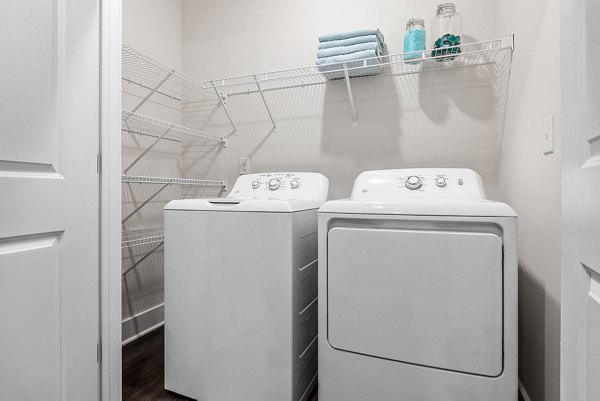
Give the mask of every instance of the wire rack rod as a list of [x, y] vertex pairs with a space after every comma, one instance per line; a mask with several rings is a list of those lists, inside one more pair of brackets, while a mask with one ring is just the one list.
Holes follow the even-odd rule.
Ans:
[[350, 66], [345, 69], [341, 63], [334, 69], [329, 69], [324, 73], [317, 66], [313, 66], [235, 77], [204, 82], [203, 87], [208, 88], [213, 88], [230, 96], [268, 91], [323, 84], [329, 81], [325, 74], [330, 76], [337, 74], [343, 78], [346, 70], [351, 74], [364, 68], [376, 66], [381, 67], [382, 71], [378, 76], [395, 76], [420, 73], [424, 71], [491, 64], [500, 64], [508, 57], [512, 56], [514, 45], [514, 36], [510, 35], [501, 39], [465, 44], [458, 46], [446, 48], [444, 54], [433, 56], [431, 49], [419, 52], [419, 58], [413, 58], [415, 53], [403, 53], [352, 61]]
[[226, 143], [226, 138], [217, 136], [209, 133], [156, 119], [146, 116], [126, 111], [122, 111], [122, 120], [123, 130], [130, 133], [135, 133], [144, 134], [156, 137], [162, 137], [167, 130], [169, 138], [177, 137], [179, 140], [183, 135], [211, 140], [219, 142]]
[[124, 281], [128, 273], [132, 271], [157, 250], [164, 244], [164, 240], [162, 241], [161, 241], [154, 247], [127, 269], [122, 273], [122, 277]]
[[131, 230], [127, 230], [122, 233], [122, 248], [127, 248], [144, 245], [151, 244], [164, 241], [164, 230], [161, 226], [156, 228], [143, 229]]
[[142, 176], [138, 176], [122, 175], [122, 182], [125, 183], [152, 184], [173, 184], [194, 186], [215, 187], [226, 187], [227, 181], [225, 180], [205, 180], [181, 178], [156, 177]]

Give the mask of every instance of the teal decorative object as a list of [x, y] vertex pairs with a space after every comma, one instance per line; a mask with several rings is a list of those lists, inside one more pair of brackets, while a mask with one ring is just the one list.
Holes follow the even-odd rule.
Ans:
[[[434, 44], [434, 49], [431, 53], [432, 57], [438, 57], [437, 62], [448, 61], [455, 59], [456, 55], [461, 53], [461, 37], [456, 35], [450, 34], [445, 34], [436, 40]], [[441, 56], [445, 56], [450, 55], [447, 57], [439, 57]]]

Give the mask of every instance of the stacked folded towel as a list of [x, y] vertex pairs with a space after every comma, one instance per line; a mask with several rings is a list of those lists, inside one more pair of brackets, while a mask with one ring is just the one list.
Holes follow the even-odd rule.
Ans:
[[319, 37], [319, 46], [317, 52], [317, 67], [327, 79], [337, 79], [344, 78], [343, 64], [347, 64], [348, 72], [350, 77], [373, 75], [381, 73], [381, 57], [384, 45], [384, 37], [378, 28], [368, 28], [351, 31], [325, 34]]

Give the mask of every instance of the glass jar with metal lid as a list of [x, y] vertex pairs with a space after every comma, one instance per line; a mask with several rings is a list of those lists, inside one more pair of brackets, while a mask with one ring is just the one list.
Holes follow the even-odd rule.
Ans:
[[456, 10], [454, 3], [444, 3], [438, 5], [436, 16], [431, 23], [431, 39], [432, 57], [436, 57], [438, 61], [447, 61], [452, 60], [461, 52], [460, 48], [462, 36], [462, 17]]
[[424, 55], [423, 52], [426, 48], [426, 33], [424, 20], [420, 19], [410, 19], [406, 25], [406, 30], [404, 38], [404, 60], [411, 63], [411, 60], [422, 59]]

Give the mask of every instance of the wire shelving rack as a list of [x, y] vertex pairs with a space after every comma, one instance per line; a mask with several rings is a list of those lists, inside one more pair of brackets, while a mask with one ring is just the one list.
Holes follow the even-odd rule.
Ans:
[[231, 117], [224, 98], [213, 88], [206, 88], [202, 82], [166, 65], [155, 59], [124, 44], [122, 44], [122, 79], [124, 92], [135, 93], [136, 102], [129, 104], [125, 109], [130, 112], [135, 113], [150, 101], [167, 109], [172, 109], [176, 111], [175, 115], [186, 114], [186, 108], [192, 108], [199, 102], [210, 100], [218, 100], [219, 104], [224, 110], [235, 133], [237, 129]]
[[135, 208], [122, 218], [122, 249], [152, 245], [150, 250], [145, 253], [123, 272], [123, 278], [163, 245], [164, 241], [164, 233], [162, 228], [140, 229], [130, 229], [127, 222], [168, 187], [174, 185], [189, 187], [210, 187], [219, 188], [219, 197], [226, 189], [227, 181], [218, 180], [130, 175], [129, 171], [151, 152], [158, 149], [157, 145], [162, 141], [173, 140], [181, 142], [185, 139], [211, 141], [215, 142], [223, 148], [227, 147], [227, 139], [199, 129], [194, 129], [186, 126], [186, 120], [197, 115], [200, 105], [207, 104], [213, 109], [202, 126], [206, 125], [219, 108], [223, 109], [233, 128], [233, 132], [237, 134], [237, 129], [228, 111], [226, 98], [213, 88], [205, 88], [203, 83], [127, 45], [122, 45], [122, 78], [123, 94], [122, 133], [130, 135], [142, 136], [146, 138], [145, 144], [127, 165], [123, 168], [122, 183], [126, 185], [145, 185], [151, 188], [141, 200], [136, 202]]
[[[346, 84], [354, 125], [358, 125], [358, 118], [352, 93], [351, 83], [352, 79], [371, 79], [383, 76], [398, 76], [425, 73], [429, 71], [480, 66], [494, 64], [501, 66], [511, 62], [514, 48], [514, 34], [498, 39], [466, 44], [448, 48], [441, 54], [437, 55], [430, 49], [420, 52], [404, 53], [382, 56], [378, 58], [367, 58], [347, 63], [340, 63], [323, 70], [323, 66], [313, 66], [207, 81], [203, 83], [205, 89], [214, 89], [224, 96], [233, 96], [245, 94], [259, 93], [267, 109], [274, 128], [276, 125], [265, 97], [267, 92], [325, 84], [332, 81], [326, 77], [338, 74]], [[377, 66], [381, 68], [381, 74], [362, 77], [351, 77], [354, 73], [359, 74], [361, 69]]]
[[139, 176], [122, 175], [122, 182], [125, 183], [152, 184], [160, 184], [169, 185], [173, 184], [197, 186], [216, 187], [226, 187], [228, 181], [224, 180], [209, 180], [195, 179], [183, 178], [161, 177]]
[[144, 245], [152, 244], [162, 242], [164, 241], [164, 229], [161, 227], [155, 227], [157, 228], [152, 228], [131, 230], [127, 230], [122, 233], [122, 248], [129, 248]]
[[124, 169], [124, 173], [128, 173], [130, 169], [134, 166], [158, 144], [161, 140], [174, 139], [182, 140], [184, 137], [193, 138], [198, 138], [222, 143], [223, 147], [227, 147], [227, 139], [202, 131], [167, 122], [131, 112], [122, 111], [122, 132], [125, 133], [142, 135], [154, 138], [154, 140]]

